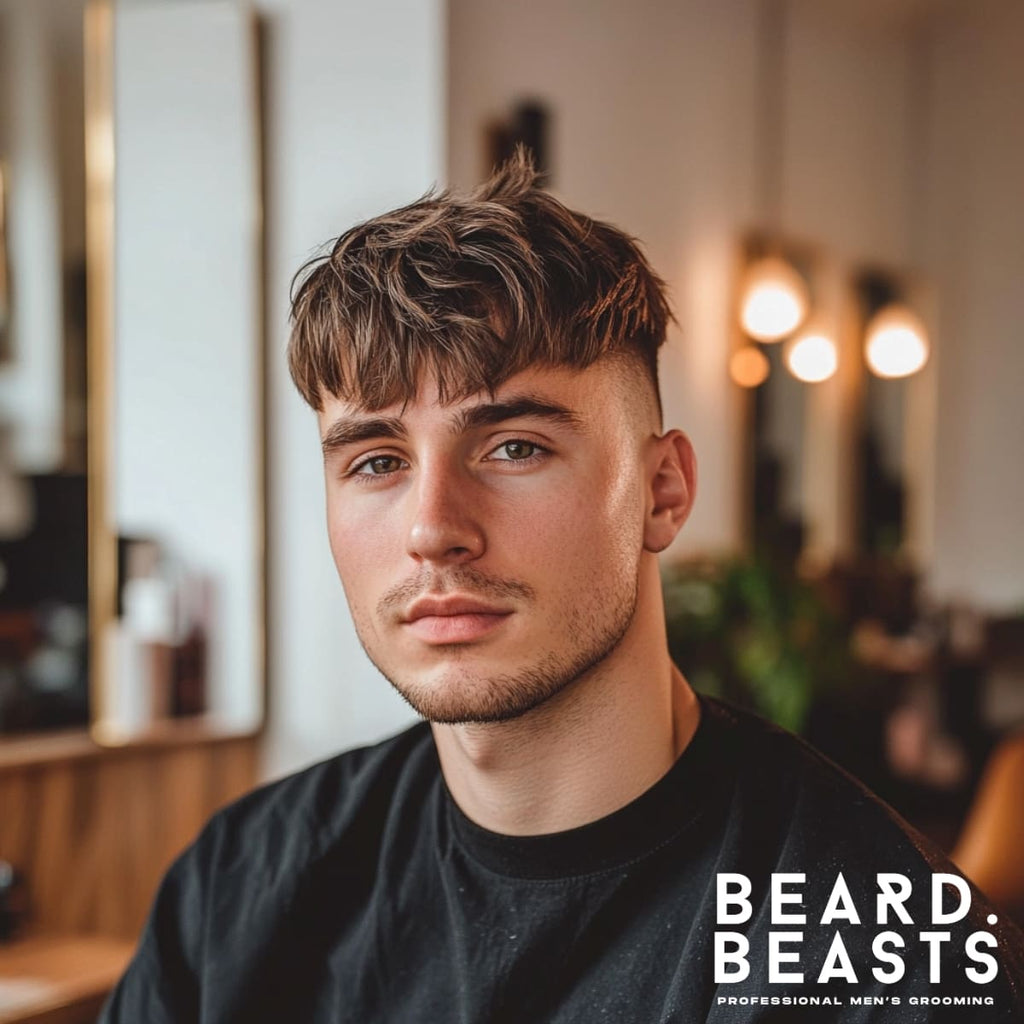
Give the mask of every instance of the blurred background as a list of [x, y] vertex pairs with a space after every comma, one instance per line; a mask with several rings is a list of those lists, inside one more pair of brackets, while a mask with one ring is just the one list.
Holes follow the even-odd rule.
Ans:
[[[131, 943], [164, 867], [214, 808], [258, 782], [395, 731], [413, 719], [360, 651], [328, 551], [315, 418], [294, 392], [284, 367], [289, 281], [301, 263], [352, 223], [419, 196], [435, 183], [471, 187], [519, 141], [531, 147], [557, 196], [638, 236], [672, 292], [676, 321], [660, 363], [667, 423], [691, 434], [701, 467], [695, 514], [663, 562], [672, 651], [691, 682], [796, 730], [866, 782], [941, 846], [1010, 913], [1024, 907], [1024, 541], [1024, 402], [1024, 205], [1024, 7], [1013, 0], [294, 0], [0, 1], [0, 862], [0, 929], [32, 942], [87, 935]], [[125, 951], [114, 942], [96, 977]]]

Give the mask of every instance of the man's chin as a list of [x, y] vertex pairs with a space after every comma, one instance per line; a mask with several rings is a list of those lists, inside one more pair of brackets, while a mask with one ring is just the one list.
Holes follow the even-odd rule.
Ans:
[[569, 681], [560, 676], [529, 672], [516, 675], [478, 676], [463, 672], [457, 673], [446, 672], [411, 681], [388, 678], [396, 690], [417, 713], [432, 723], [448, 725], [465, 724], [493, 724], [512, 721], [519, 718], [545, 703], [562, 690]]
[[[551, 650], [538, 654], [536, 645], [521, 636], [517, 644], [455, 645], [433, 646], [427, 654], [420, 648], [411, 656], [400, 644], [388, 649], [388, 659], [378, 659], [364, 642], [364, 649], [379, 670], [418, 714], [435, 724], [499, 723], [513, 721], [536, 709], [576, 683], [584, 680], [620, 646], [636, 610], [636, 601], [623, 603], [617, 614], [609, 619], [604, 629], [581, 635], [579, 630], [568, 628], [561, 632], [576, 641], [572, 648], [560, 653]], [[530, 664], [522, 665], [523, 652], [533, 649], [536, 659]], [[401, 671], [393, 671], [391, 666], [401, 666]]]

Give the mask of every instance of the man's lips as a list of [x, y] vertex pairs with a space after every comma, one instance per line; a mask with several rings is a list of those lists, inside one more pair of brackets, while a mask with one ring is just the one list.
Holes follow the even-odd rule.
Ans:
[[512, 615], [512, 610], [491, 604], [476, 598], [455, 594], [440, 596], [424, 596], [413, 602], [402, 618], [402, 624], [420, 639], [428, 643], [463, 643], [481, 638], [498, 627]]

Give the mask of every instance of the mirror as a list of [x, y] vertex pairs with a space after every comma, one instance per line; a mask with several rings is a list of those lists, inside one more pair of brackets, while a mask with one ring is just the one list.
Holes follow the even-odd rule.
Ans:
[[782, 344], [774, 344], [764, 348], [769, 368], [768, 378], [752, 393], [753, 411], [750, 443], [753, 451], [752, 514], [754, 546], [760, 550], [770, 550], [790, 561], [796, 561], [804, 549], [808, 511], [804, 498], [805, 448], [807, 411], [805, 407], [806, 387], [788, 372], [784, 364]]
[[[902, 377], [883, 376], [866, 366], [862, 372], [859, 408], [859, 430], [856, 453], [856, 524], [855, 551], [863, 558], [919, 570], [929, 561], [929, 519], [923, 497], [930, 492], [934, 427], [931, 406], [934, 396], [934, 364], [928, 360], [918, 371]], [[884, 308], [927, 310], [926, 320], [908, 321], [908, 327], [920, 327], [922, 337], [927, 338], [927, 322], [934, 320], [931, 291], [919, 282], [912, 282], [891, 271], [865, 270], [855, 275], [854, 288], [859, 316], [858, 335], [866, 344], [872, 332], [873, 318]]]
[[842, 269], [840, 261], [819, 259], [811, 271], [807, 260], [800, 264], [816, 295], [815, 329], [804, 327], [792, 337], [822, 333], [833, 340], [837, 357], [825, 379], [802, 382], [787, 365], [788, 340], [760, 347], [765, 362], [763, 379], [746, 388], [745, 442], [748, 458], [744, 487], [748, 544], [762, 551], [772, 551], [790, 566], [799, 563], [812, 575], [836, 564], [873, 563], [911, 574], [928, 566], [931, 549], [931, 511], [927, 500], [932, 488], [934, 433], [934, 376], [931, 362], [907, 378], [882, 378], [869, 368], [864, 352], [868, 326], [877, 311], [900, 298], [933, 319], [931, 290], [919, 282], [908, 282], [893, 272]]
[[83, 6], [74, 2], [0, 0], [0, 411], [0, 736], [84, 725], [89, 719], [87, 594], [86, 255], [83, 84]]
[[94, 734], [103, 742], [121, 742], [172, 718], [197, 718], [218, 729], [247, 732], [259, 727], [263, 711], [263, 377], [260, 146], [256, 30], [251, 11], [237, 0], [213, 0], [202, 4], [146, 0], [92, 9], [100, 51], [106, 50], [110, 75], [109, 106], [113, 160], [105, 159], [100, 136], [90, 157], [90, 170], [105, 176], [113, 226], [107, 288], [112, 345], [106, 370], [111, 456], [105, 473], [106, 564], [117, 536], [116, 608], [101, 606], [93, 627], [102, 639], [94, 696]]
[[0, 0], [0, 531], [0, 736], [88, 725], [101, 742], [120, 742], [146, 734], [165, 720], [186, 718], [233, 731], [253, 731], [261, 723], [264, 696], [262, 239], [257, 32], [250, 8], [239, 2]]

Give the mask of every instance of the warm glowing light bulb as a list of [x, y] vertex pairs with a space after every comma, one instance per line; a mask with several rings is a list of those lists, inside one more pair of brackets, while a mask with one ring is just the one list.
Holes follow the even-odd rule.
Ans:
[[805, 282], [789, 263], [778, 257], [767, 257], [751, 265], [746, 274], [740, 317], [744, 331], [754, 339], [764, 342], [778, 341], [798, 328], [807, 314], [808, 298]]
[[816, 333], [809, 333], [801, 336], [788, 345], [784, 356], [786, 364], [790, 371], [798, 380], [809, 383], [815, 383], [827, 380], [835, 374], [838, 364], [838, 354], [836, 346], [832, 339], [824, 335]]
[[758, 386], [766, 380], [770, 371], [769, 361], [763, 352], [755, 345], [748, 345], [737, 350], [731, 357], [729, 367], [731, 377], [736, 384], [745, 388], [753, 388]]
[[884, 378], [899, 378], [909, 376], [920, 370], [926, 364], [929, 354], [929, 346], [925, 329], [919, 318], [903, 305], [894, 303], [884, 307], [869, 322], [866, 334], [865, 356], [871, 370], [878, 376]]

